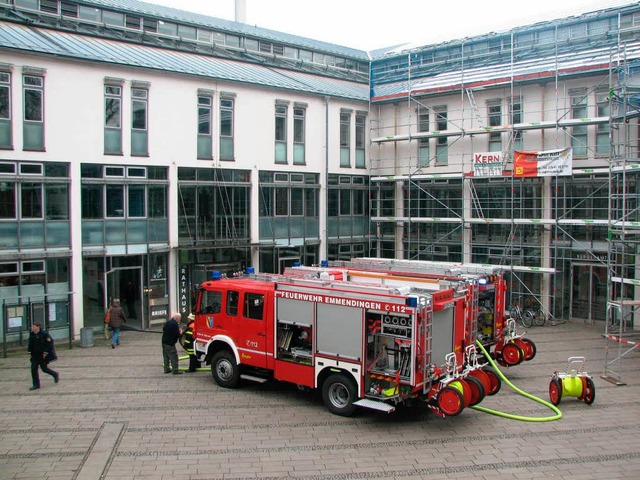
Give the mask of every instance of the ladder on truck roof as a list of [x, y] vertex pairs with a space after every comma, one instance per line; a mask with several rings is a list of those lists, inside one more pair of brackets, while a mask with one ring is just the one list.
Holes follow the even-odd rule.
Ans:
[[[388, 259], [381, 259], [366, 257], [362, 258], [355, 258], [347, 262], [354, 267], [363, 268], [367, 266], [378, 268], [387, 268], [391, 271], [397, 272], [430, 273], [457, 276], [461, 276], [466, 274], [479, 275], [495, 275], [503, 272], [505, 268], [495, 265], [488, 265], [467, 263], [441, 262], [436, 262], [420, 260]], [[332, 264], [337, 266], [341, 262], [332, 262]]]
[[347, 289], [352, 292], [359, 293], [392, 296], [427, 296], [431, 299], [430, 292], [426, 292], [409, 286], [395, 286], [375, 285], [337, 280], [316, 278], [302, 278], [283, 275], [261, 274], [253, 274], [249, 277], [256, 280], [275, 282], [277, 290], [289, 287], [299, 287], [328, 288], [335, 291], [339, 290], [341, 294]]

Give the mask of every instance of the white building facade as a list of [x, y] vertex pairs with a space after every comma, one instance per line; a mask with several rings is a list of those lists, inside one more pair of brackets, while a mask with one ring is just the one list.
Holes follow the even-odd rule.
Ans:
[[[78, 338], [82, 328], [100, 329], [105, 308], [113, 298], [121, 298], [134, 327], [153, 328], [174, 312], [189, 313], [192, 287], [219, 271], [230, 274], [252, 266], [262, 272], [278, 272], [295, 261], [307, 264], [365, 256], [503, 265], [510, 278], [510, 301], [527, 301], [557, 318], [605, 320], [608, 298], [635, 298], [636, 245], [628, 241], [609, 249], [617, 219], [635, 220], [635, 182], [625, 176], [637, 152], [638, 127], [633, 90], [640, 50], [640, 8], [637, 4], [436, 45], [412, 46], [371, 53], [132, 0], [0, 0], [0, 296], [3, 340], [16, 341], [33, 321], [41, 321], [60, 338]], [[540, 152], [570, 150], [571, 166], [561, 176], [516, 175], [515, 152]], [[613, 269], [630, 279], [610, 288]], [[622, 117], [625, 136], [614, 135]]]

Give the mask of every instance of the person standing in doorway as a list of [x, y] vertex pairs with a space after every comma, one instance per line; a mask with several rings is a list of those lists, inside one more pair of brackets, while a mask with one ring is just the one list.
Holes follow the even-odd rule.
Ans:
[[59, 374], [48, 367], [49, 358], [52, 354], [53, 348], [53, 342], [48, 332], [42, 329], [41, 323], [36, 322], [32, 324], [28, 347], [28, 351], [31, 357], [31, 366], [32, 386], [30, 390], [40, 389], [39, 369], [53, 377], [55, 383], [59, 383]]
[[112, 302], [110, 318], [109, 319], [109, 325], [112, 331], [111, 346], [114, 350], [116, 346], [120, 344], [119, 333], [120, 335], [120, 329], [123, 323], [127, 323], [127, 318], [123, 308], [121, 307], [120, 303], [120, 299], [115, 298]]
[[181, 316], [179, 313], [175, 313], [165, 324], [163, 328], [162, 342], [163, 356], [164, 373], [182, 374], [182, 372], [178, 370], [178, 358], [176, 345], [182, 334], [182, 330], [180, 327]]
[[124, 295], [125, 301], [127, 306], [128, 316], [132, 319], [136, 319], [137, 315], [135, 310], [136, 292], [135, 286], [131, 280], [129, 280], [126, 285]]

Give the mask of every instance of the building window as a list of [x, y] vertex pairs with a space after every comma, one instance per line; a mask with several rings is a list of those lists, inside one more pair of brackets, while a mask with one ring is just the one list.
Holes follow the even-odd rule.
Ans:
[[[573, 154], [576, 156], [586, 156], [588, 147], [588, 125], [578, 125], [573, 127], [572, 126], [571, 139], [571, 145], [573, 148]], [[576, 90], [570, 91], [571, 113], [571, 118], [576, 119], [586, 118], [588, 116], [587, 111], [587, 93], [585, 89]]]
[[287, 116], [288, 110], [287, 106], [281, 105], [275, 105], [275, 164], [287, 164]]
[[366, 150], [365, 146], [366, 144], [366, 116], [363, 114], [357, 114], [355, 118], [355, 153], [356, 155], [355, 160], [355, 164], [356, 168], [365, 168], [366, 164], [365, 160]]
[[104, 153], [108, 155], [122, 155], [122, 87], [117, 85], [105, 85], [105, 120], [104, 143]]
[[168, 194], [167, 167], [116, 166], [89, 164], [81, 164], [82, 191], [81, 210], [83, 243], [87, 245], [119, 244], [153, 242], [168, 242], [168, 230], [167, 209]]
[[12, 140], [11, 101], [11, 74], [8, 72], [4, 72], [0, 71], [0, 149], [12, 149], [13, 145]]
[[[599, 123], [596, 127], [596, 153], [599, 155], [609, 155], [610, 151], [610, 128], [609, 123]], [[610, 109], [609, 96], [607, 91], [596, 92], [597, 110], [597, 117], [610, 117]]]
[[29, 150], [44, 151], [44, 76], [24, 75], [23, 80], [24, 106], [24, 121], [23, 128], [24, 142], [23, 146], [24, 150]]
[[[488, 125], [492, 128], [502, 126], [502, 108], [500, 99], [494, 99], [487, 102]], [[500, 132], [490, 132], [489, 135], [488, 146], [488, 150], [492, 152], [497, 152], [502, 151], [502, 138]]]
[[234, 160], [234, 99], [230, 98], [221, 98], [220, 105], [220, 160]]
[[[420, 138], [418, 141], [418, 166], [428, 166], [430, 161], [429, 144], [429, 138]], [[428, 132], [430, 127], [429, 124], [430, 119], [428, 109], [424, 107], [419, 107], [417, 112], [418, 120], [417, 126], [418, 128], [418, 132]]]
[[[436, 165], [448, 165], [448, 139], [446, 135], [436, 137]], [[436, 115], [436, 128], [438, 132], [443, 132], [447, 130], [448, 126], [448, 121], [447, 106], [440, 106], [434, 108]]]
[[135, 87], [131, 89], [132, 99], [131, 146], [131, 156], [148, 156], [148, 89]]
[[351, 167], [350, 156], [350, 151], [351, 117], [351, 113], [344, 112], [340, 114], [340, 167]]
[[42, 183], [37, 183], [25, 182], [20, 185], [21, 218], [26, 219], [43, 219], [43, 188]]
[[[511, 98], [509, 106], [510, 122], [512, 126], [523, 123], [523, 105], [521, 97], [517, 96]], [[514, 150], [523, 150], [523, 133], [521, 130], [517, 130], [513, 129], [512, 132], [512, 143], [511, 148]]]
[[305, 124], [306, 108], [294, 107], [294, 126], [293, 143], [294, 141], [293, 162], [296, 165], [303, 165], [306, 163], [305, 150], [305, 141], [306, 133]]
[[3, 235], [0, 236], [0, 248], [29, 248], [53, 246], [66, 246], [70, 245], [68, 179], [68, 164], [51, 162], [44, 165], [36, 163], [7, 163], [0, 164], [0, 173], [2, 177], [2, 188], [0, 188], [0, 217], [3, 221], [2, 226]]
[[179, 241], [189, 245], [218, 243], [218, 246], [228, 242], [249, 240], [249, 218], [251, 185], [250, 180], [250, 171], [243, 170], [181, 167], [178, 171], [178, 227]]
[[198, 130], [197, 159], [212, 159], [213, 154], [212, 151], [212, 96], [203, 94], [198, 96]]

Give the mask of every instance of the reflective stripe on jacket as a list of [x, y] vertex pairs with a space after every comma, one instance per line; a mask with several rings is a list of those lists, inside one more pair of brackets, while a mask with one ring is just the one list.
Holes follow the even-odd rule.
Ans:
[[192, 321], [188, 324], [187, 328], [183, 334], [183, 346], [186, 352], [190, 354], [194, 354], [194, 330], [193, 332], [194, 322]]

